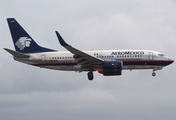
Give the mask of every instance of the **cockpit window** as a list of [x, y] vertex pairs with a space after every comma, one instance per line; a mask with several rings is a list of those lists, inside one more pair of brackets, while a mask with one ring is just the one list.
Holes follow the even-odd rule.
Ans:
[[165, 55], [163, 54], [157, 54], [162, 57]]

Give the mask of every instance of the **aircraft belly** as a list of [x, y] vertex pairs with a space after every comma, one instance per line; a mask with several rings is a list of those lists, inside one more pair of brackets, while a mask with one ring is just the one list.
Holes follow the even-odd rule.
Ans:
[[126, 70], [131, 69], [152, 69], [160, 67], [164, 67], [164, 66], [150, 65], [124, 65], [122, 69]]

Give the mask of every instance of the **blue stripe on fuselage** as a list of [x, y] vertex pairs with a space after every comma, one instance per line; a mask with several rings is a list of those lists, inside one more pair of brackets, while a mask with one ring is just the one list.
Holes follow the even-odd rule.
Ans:
[[[153, 66], [151, 65], [158, 66], [166, 66], [174, 62], [171, 60], [166, 61], [168, 60], [123, 60], [123, 65], [139, 65], [137, 66], [142, 65], [149, 65]], [[77, 62], [55, 62], [51, 63], [40, 63], [32, 64], [30, 65], [39, 66], [55, 66], [70, 65], [68, 66], [72, 65], [76, 65], [79, 63]]]
[[123, 65], [151, 65], [162, 66], [166, 66], [172, 63], [174, 62], [172, 60], [166, 61], [168, 60], [141, 60], [127, 61], [124, 60], [123, 63]]

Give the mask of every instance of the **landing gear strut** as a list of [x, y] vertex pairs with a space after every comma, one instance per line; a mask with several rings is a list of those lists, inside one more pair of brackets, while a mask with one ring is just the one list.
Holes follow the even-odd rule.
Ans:
[[91, 71], [87, 73], [88, 77], [89, 80], [92, 81], [94, 77], [93, 74], [93, 72]]

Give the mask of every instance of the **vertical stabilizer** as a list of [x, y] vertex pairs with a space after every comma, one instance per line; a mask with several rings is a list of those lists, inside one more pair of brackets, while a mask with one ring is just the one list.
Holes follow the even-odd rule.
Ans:
[[43, 52], [47, 52], [56, 51], [51, 49], [50, 49], [39, 46], [32, 38], [22, 27], [14, 18], [7, 18], [7, 20], [11, 34], [13, 40], [14, 46], [16, 51], [23, 53], [32, 53]]

